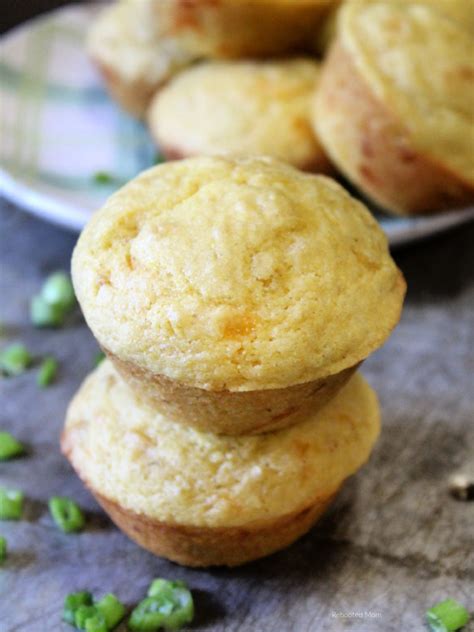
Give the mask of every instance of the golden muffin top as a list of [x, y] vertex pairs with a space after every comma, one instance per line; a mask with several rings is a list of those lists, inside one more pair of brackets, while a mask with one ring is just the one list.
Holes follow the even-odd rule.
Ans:
[[324, 409], [305, 421], [288, 429], [256, 436], [232, 437], [199, 432], [168, 420], [150, 408], [122, 381], [109, 361], [105, 361], [85, 382], [69, 406], [62, 445], [78, 472], [91, 488], [128, 509], [165, 522], [201, 526], [237, 526], [256, 520], [270, 519], [304, 509], [318, 500], [336, 492], [341, 483], [367, 460], [378, 435], [380, 422], [376, 395], [360, 375], [356, 375]]
[[330, 375], [357, 363], [382, 344], [399, 318], [406, 284], [390, 256], [385, 235], [368, 210], [331, 179], [304, 173], [271, 158], [232, 159], [195, 158], [160, 165], [144, 172], [112, 196], [92, 218], [80, 237], [72, 259], [73, 282], [86, 319], [102, 346], [127, 361], [192, 386], [213, 390], [249, 390], [284, 387]]
[[351, 52], [357, 66], [376, 94], [407, 126], [417, 147], [469, 182], [474, 182], [474, 7], [471, 0], [357, 0], [350, 0], [342, 8], [339, 19], [339, 30], [344, 47]]
[[309, 167], [323, 152], [314, 134], [310, 121], [312, 99], [319, 75], [319, 65], [314, 61], [307, 59], [258, 62], [245, 61], [225, 62], [208, 62], [189, 69], [181, 73], [156, 95], [149, 112], [149, 121], [152, 132], [162, 144], [188, 155], [210, 155], [226, 153], [237, 156], [266, 155], [281, 159], [300, 167]]
[[158, 38], [152, 33], [142, 21], [142, 17], [132, 4], [123, 2], [108, 7], [99, 14], [88, 35], [87, 48], [92, 57], [112, 68], [122, 77], [132, 81], [140, 79], [151, 84], [165, 79], [174, 71], [189, 64], [195, 57], [185, 50], [177, 39], [169, 36]]

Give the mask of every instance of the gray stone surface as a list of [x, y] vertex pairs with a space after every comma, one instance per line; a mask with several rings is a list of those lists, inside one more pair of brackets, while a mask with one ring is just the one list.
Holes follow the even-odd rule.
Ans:
[[[23, 340], [35, 355], [54, 354], [62, 364], [57, 384], [42, 392], [35, 384], [35, 369], [15, 379], [0, 379], [0, 428], [13, 432], [28, 445], [28, 456], [0, 465], [0, 484], [23, 489], [27, 496], [25, 519], [16, 523], [0, 522], [0, 533], [8, 538], [10, 555], [0, 574], [0, 631], [5, 632], [64, 632], [70, 628], [59, 621], [64, 594], [85, 587], [98, 594], [113, 591], [130, 606], [142, 597], [150, 580], [157, 575], [186, 580], [195, 593], [197, 617], [193, 629], [217, 632], [337, 632], [342, 629], [360, 632], [424, 631], [423, 613], [433, 602], [451, 595], [474, 609], [473, 535], [474, 503], [455, 502], [446, 491], [450, 474], [473, 463], [474, 439], [474, 224], [396, 253], [396, 258], [408, 278], [409, 290], [402, 322], [386, 346], [365, 363], [363, 371], [380, 394], [385, 428], [371, 461], [345, 488], [330, 512], [308, 535], [287, 550], [239, 569], [189, 570], [157, 558], [138, 548], [110, 523], [59, 452], [58, 440], [67, 402], [93, 364], [97, 346], [78, 315], [62, 331], [35, 331], [29, 324], [28, 301], [49, 271], [67, 268], [75, 237], [23, 214], [4, 202], [0, 202], [0, 319], [4, 327], [0, 346], [11, 340]], [[88, 511], [88, 527], [83, 534], [66, 536], [56, 530], [45, 505], [52, 494], [71, 495]]]

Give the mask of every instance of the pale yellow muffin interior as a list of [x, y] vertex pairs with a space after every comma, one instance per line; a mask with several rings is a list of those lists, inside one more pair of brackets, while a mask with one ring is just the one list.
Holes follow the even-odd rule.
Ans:
[[142, 19], [141, 13], [137, 12], [133, 4], [124, 2], [117, 2], [104, 10], [99, 14], [88, 35], [87, 48], [90, 55], [100, 63], [113, 71], [124, 81], [136, 82], [141, 81], [151, 85], [159, 84], [178, 70], [191, 63], [196, 58], [185, 50], [179, 41], [170, 36], [157, 37]]
[[376, 395], [360, 375], [356, 375], [325, 408], [303, 422], [288, 429], [257, 436], [230, 437], [198, 432], [181, 424], [173, 423], [151, 409], [122, 381], [109, 361], [104, 361], [94, 373], [88, 377], [70, 405], [67, 415], [63, 447], [81, 476], [92, 489], [125, 508], [163, 522], [200, 526], [224, 527], [244, 525], [254, 521], [271, 519], [301, 510], [337, 491], [342, 482], [367, 460], [379, 432], [379, 411]]
[[319, 75], [319, 63], [308, 59], [253, 62], [247, 61], [205, 63], [180, 73], [155, 97], [149, 112], [149, 121], [152, 134], [165, 147], [179, 151], [186, 155], [210, 155], [226, 153], [238, 156], [269, 155], [303, 168], [318, 162], [324, 163], [324, 153], [314, 134], [310, 121], [312, 99]]
[[382, 344], [399, 319], [405, 288], [404, 280], [389, 254], [386, 236], [367, 209], [330, 178], [305, 174], [281, 162], [267, 158], [255, 159], [196, 158], [159, 165], [145, 172], [114, 194], [100, 211], [95, 213], [80, 237], [72, 258], [73, 283], [87, 322], [100, 343], [112, 353], [147, 370], [207, 390], [249, 390], [284, 387], [336, 373], [359, 362]]
[[376, 95], [408, 128], [416, 148], [438, 161], [469, 182], [474, 182], [474, 7], [472, 0], [423, 0], [408, 2], [404, 0], [350, 0], [342, 9], [338, 20], [341, 42]]

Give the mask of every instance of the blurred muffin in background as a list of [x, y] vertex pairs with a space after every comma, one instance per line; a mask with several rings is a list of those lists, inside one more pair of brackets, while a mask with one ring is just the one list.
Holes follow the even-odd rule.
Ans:
[[320, 57], [324, 57], [329, 49], [332, 42], [336, 35], [338, 14], [344, 0], [339, 3], [335, 3], [326, 14], [320, 25], [316, 30], [309, 43], [309, 52], [314, 53]]
[[62, 449], [81, 478], [119, 527], [140, 545], [156, 554], [188, 566], [237, 565], [267, 555], [290, 544], [309, 529], [328, 506], [345, 479], [357, 471], [368, 459], [379, 432], [380, 416], [376, 395], [360, 375], [355, 375], [327, 406], [291, 428], [255, 436], [230, 437], [198, 432], [184, 425], [174, 423], [155, 410], [122, 380], [109, 361], [105, 361], [85, 381], [69, 406], [62, 442]]
[[163, 154], [170, 159], [202, 155], [226, 154], [236, 156], [268, 155], [285, 161], [301, 169], [317, 172], [329, 172], [332, 168], [316, 137], [310, 121], [313, 94], [319, 78], [319, 65], [315, 61], [301, 58], [281, 61], [228, 61], [203, 63], [182, 72], [164, 87], [153, 100], [148, 116], [149, 127]]
[[340, 0], [141, 0], [123, 0], [140, 10], [143, 22], [154, 35], [177, 37], [184, 47], [195, 55], [213, 58], [236, 58], [279, 54], [303, 48], [322, 22], [328, 10], [338, 4]]
[[348, 0], [339, 13], [337, 36], [324, 65], [315, 100], [314, 125], [328, 154], [341, 171], [377, 203], [389, 211], [403, 215], [441, 211], [469, 204], [474, 201], [474, 4], [463, 0], [418, 0], [410, 3], [397, 0]]
[[184, 48], [179, 40], [170, 36], [156, 37], [146, 27], [141, 12], [137, 12], [131, 3], [121, 2], [108, 7], [100, 13], [89, 34], [87, 44], [88, 53], [101, 72], [108, 91], [121, 107], [136, 117], [143, 117], [151, 99], [158, 87], [176, 72], [191, 63], [196, 57]]

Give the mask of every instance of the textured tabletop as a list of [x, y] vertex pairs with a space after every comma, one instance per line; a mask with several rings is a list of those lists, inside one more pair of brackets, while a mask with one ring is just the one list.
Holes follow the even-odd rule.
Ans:
[[[72, 629], [59, 621], [65, 594], [85, 587], [98, 595], [112, 591], [130, 606], [142, 598], [153, 576], [186, 579], [195, 594], [197, 616], [193, 629], [219, 632], [354, 631], [410, 632], [425, 629], [422, 616], [429, 605], [450, 595], [474, 609], [474, 503], [455, 501], [447, 492], [449, 477], [474, 462], [474, 224], [395, 253], [407, 279], [409, 289], [402, 321], [389, 342], [364, 365], [363, 371], [380, 395], [383, 411], [383, 433], [370, 463], [347, 485], [328, 514], [308, 535], [287, 550], [238, 569], [189, 570], [157, 558], [138, 548], [115, 528], [90, 496], [60, 453], [58, 441], [67, 402], [93, 364], [98, 347], [79, 316], [65, 328], [56, 331], [34, 330], [29, 322], [28, 301], [49, 271], [67, 268], [75, 236], [33, 219], [1, 200], [0, 205], [0, 320], [3, 325], [1, 347], [11, 340], [22, 340], [36, 356], [54, 354], [62, 367], [56, 384], [45, 390], [37, 389], [34, 369], [17, 378], [0, 379], [0, 428], [11, 432], [28, 445], [27, 457], [0, 464], [0, 485], [23, 489], [27, 498], [25, 516], [21, 522], [0, 524], [0, 533], [8, 538], [10, 555], [0, 574], [0, 631], [52, 632]], [[46, 502], [53, 494], [73, 496], [88, 512], [88, 528], [80, 535], [63, 535], [51, 523]]]

